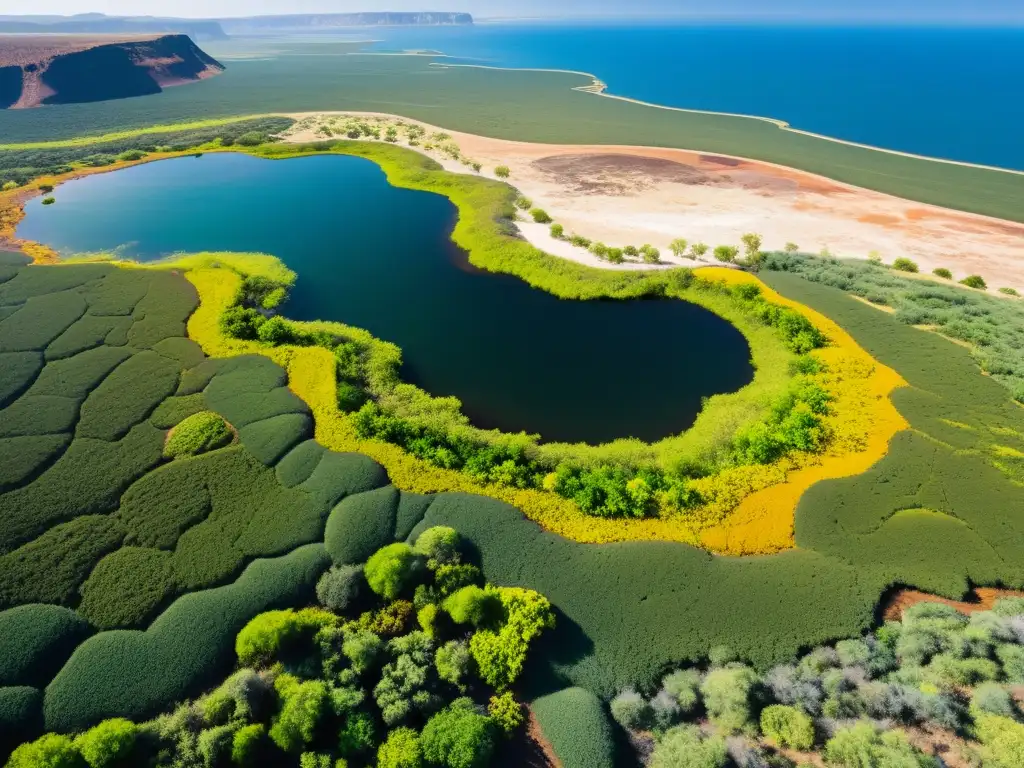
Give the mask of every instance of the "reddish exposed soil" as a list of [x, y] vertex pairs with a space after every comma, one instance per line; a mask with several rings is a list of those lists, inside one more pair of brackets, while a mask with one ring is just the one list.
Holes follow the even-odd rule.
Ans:
[[922, 602], [933, 602], [949, 605], [966, 614], [982, 611], [990, 610], [998, 599], [1005, 597], [1024, 597], [1024, 591], [993, 588], [975, 588], [970, 594], [968, 600], [962, 601], [954, 601], [911, 589], [901, 589], [891, 594], [882, 603], [881, 614], [885, 620], [898, 621], [906, 609], [915, 604]]
[[517, 736], [505, 744], [498, 755], [496, 764], [497, 768], [561, 768], [561, 764], [556, 757], [552, 748], [543, 735], [533, 713], [529, 710], [526, 728], [520, 730]]

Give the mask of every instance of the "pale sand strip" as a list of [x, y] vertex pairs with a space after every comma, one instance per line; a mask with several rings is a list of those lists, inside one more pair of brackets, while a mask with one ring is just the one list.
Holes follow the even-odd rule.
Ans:
[[[816, 175], [760, 161], [667, 148], [596, 145], [548, 145], [481, 137], [383, 113], [293, 113], [294, 118], [348, 115], [394, 119], [421, 125], [430, 133], [444, 130], [468, 157], [483, 164], [482, 176], [494, 178], [493, 167], [506, 164], [512, 172], [509, 182], [570, 231], [613, 246], [654, 244], [668, 265], [694, 265], [700, 262], [673, 258], [667, 247], [675, 236], [714, 245], [737, 244], [743, 232], [757, 232], [763, 236], [765, 249], [780, 249], [790, 241], [810, 253], [827, 249], [836, 256], [866, 258], [875, 250], [888, 262], [903, 255], [915, 260], [925, 274], [940, 266], [950, 268], [958, 279], [969, 274], [981, 274], [993, 289], [1004, 285], [1024, 291], [1024, 224], [927, 205], [845, 184]], [[583, 250], [550, 238], [547, 226], [520, 221], [520, 232], [534, 245], [554, 255], [602, 268], [645, 269], [645, 264], [609, 265]], [[468, 167], [437, 152], [424, 152], [452, 172], [473, 173]], [[289, 141], [307, 141], [319, 138], [314, 128], [290, 132]]]

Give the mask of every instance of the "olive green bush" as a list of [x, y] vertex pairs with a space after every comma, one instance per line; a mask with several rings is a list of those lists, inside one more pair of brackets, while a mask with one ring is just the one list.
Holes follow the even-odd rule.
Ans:
[[231, 442], [232, 434], [225, 421], [218, 414], [208, 411], [202, 411], [189, 416], [176, 425], [170, 433], [164, 448], [164, 456], [171, 459], [198, 455], [223, 446]]

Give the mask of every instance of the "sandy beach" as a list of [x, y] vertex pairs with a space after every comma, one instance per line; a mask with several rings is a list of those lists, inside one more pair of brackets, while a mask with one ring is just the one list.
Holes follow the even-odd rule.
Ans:
[[[1006, 286], [1024, 292], [1024, 224], [936, 207], [840, 183], [813, 174], [758, 161], [665, 148], [597, 145], [550, 145], [492, 139], [420, 123], [428, 132], [445, 131], [459, 147], [463, 155], [483, 165], [480, 175], [493, 177], [493, 167], [504, 164], [512, 171], [508, 182], [564, 226], [566, 231], [614, 246], [651, 244], [660, 249], [666, 265], [695, 265], [693, 259], [673, 257], [667, 246], [675, 238], [716, 245], [739, 245], [742, 233], [760, 233], [764, 250], [779, 250], [792, 242], [803, 252], [867, 259], [874, 252], [888, 264], [898, 257], [911, 258], [925, 274], [940, 266], [951, 270], [956, 280], [970, 274], [982, 275], [992, 290]], [[565, 242], [551, 239], [547, 226], [520, 221], [522, 236], [549, 253], [599, 267], [637, 269], [659, 267], [637, 263], [613, 265]], [[464, 164], [435, 152], [426, 152], [452, 172], [475, 173]], [[308, 141], [318, 139], [315, 125], [288, 132], [287, 141]]]

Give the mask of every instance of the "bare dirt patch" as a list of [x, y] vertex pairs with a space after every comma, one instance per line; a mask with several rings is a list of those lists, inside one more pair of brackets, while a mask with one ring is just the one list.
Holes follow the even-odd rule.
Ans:
[[913, 589], [900, 589], [883, 598], [881, 606], [881, 615], [886, 620], [898, 621], [906, 609], [920, 602], [931, 602], [949, 605], [966, 614], [990, 610], [996, 601], [1004, 597], [1024, 597], [1024, 591], [995, 588], [984, 588], [980, 587], [972, 590], [966, 601], [955, 601]]

